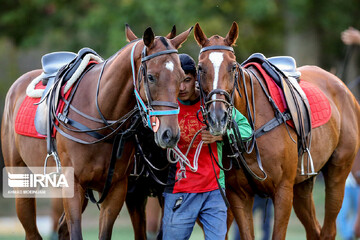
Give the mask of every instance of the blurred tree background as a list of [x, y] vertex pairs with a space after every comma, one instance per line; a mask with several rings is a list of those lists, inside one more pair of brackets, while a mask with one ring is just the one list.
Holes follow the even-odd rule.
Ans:
[[[350, 26], [360, 28], [360, 0], [354, 0], [194, 0], [145, 0], [75, 0], [2, 0], [0, 11], [0, 99], [1, 112], [6, 92], [11, 84], [22, 74], [33, 69], [41, 67], [41, 56], [46, 53], [56, 51], [71, 51], [76, 52], [83, 47], [91, 47], [106, 59], [126, 44], [124, 29], [125, 23], [129, 24], [134, 32], [140, 37], [149, 25], [157, 35], [166, 35], [176, 23], [178, 34], [199, 22], [206, 35], [210, 36], [216, 34], [225, 36], [234, 20], [240, 26], [240, 34], [235, 48], [238, 61], [241, 62], [254, 52], [261, 52], [267, 56], [282, 55], [292, 55], [297, 61], [298, 65], [314, 64], [334, 73], [342, 66], [345, 56], [346, 48], [340, 40], [340, 33]], [[199, 48], [191, 35], [180, 51], [188, 53], [197, 59]], [[356, 54], [352, 54], [347, 78], [342, 80], [350, 81], [358, 75], [358, 66]]]

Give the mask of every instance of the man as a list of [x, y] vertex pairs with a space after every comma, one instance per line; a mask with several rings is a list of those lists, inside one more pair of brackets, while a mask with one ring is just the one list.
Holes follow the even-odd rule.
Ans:
[[[205, 144], [200, 153], [198, 160], [198, 168], [196, 172], [191, 171], [187, 165], [185, 174], [180, 174], [180, 163], [172, 164], [169, 171], [168, 184], [164, 192], [164, 213], [162, 225], [163, 229], [163, 239], [189, 239], [193, 229], [197, 217], [202, 224], [206, 240], [213, 239], [215, 240], [224, 239], [227, 231], [226, 221], [227, 215], [227, 208], [220, 192], [219, 184], [223, 190], [225, 187], [224, 174], [216, 164], [212, 160], [209, 148]], [[216, 141], [221, 141], [223, 136], [213, 136], [197, 118], [197, 112], [200, 108], [200, 95], [199, 90], [196, 86], [196, 67], [195, 62], [189, 55], [181, 54], [179, 56], [182, 67], [187, 77], [181, 82], [178, 100], [180, 106], [179, 121], [181, 134], [178, 146], [184, 154], [190, 145], [192, 139], [196, 133], [201, 129], [201, 137], [196, 138], [187, 156], [191, 164], [193, 164], [195, 153], [201, 139], [206, 144], [210, 144], [212, 151], [221, 164], [221, 156], [218, 156], [218, 145], [221, 151], [221, 144], [217, 145]], [[240, 118], [238, 122], [242, 137], [247, 138], [251, 136], [252, 132], [250, 126], [245, 117], [236, 111], [236, 118]], [[220, 181], [218, 186], [217, 177]]]

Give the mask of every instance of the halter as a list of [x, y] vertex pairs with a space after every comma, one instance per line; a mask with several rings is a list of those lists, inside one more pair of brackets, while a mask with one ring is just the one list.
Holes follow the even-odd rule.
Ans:
[[[201, 100], [201, 111], [204, 121], [205, 124], [208, 125], [207, 121], [207, 117], [209, 113], [207, 109], [209, 105], [210, 104], [214, 102], [221, 102], [225, 104], [228, 110], [228, 121], [229, 123], [232, 119], [232, 113], [234, 98], [234, 92], [235, 88], [238, 89], [237, 83], [238, 77], [238, 71], [235, 72], [234, 82], [233, 93], [232, 91], [231, 95], [226, 91], [222, 89], [214, 89], [206, 96], [201, 86], [200, 81], [200, 73], [198, 72], [197, 76], [199, 84]], [[199, 56], [203, 53], [203, 52], [211, 50], [225, 50], [234, 53], [234, 49], [229, 46], [215, 45], [214, 46], [210, 46], [202, 48], [200, 51]], [[218, 94], [219, 94], [224, 96], [226, 100], [220, 99], [211, 99], [213, 95]], [[241, 93], [238, 90], [239, 94]]]
[[[156, 57], [167, 54], [178, 53], [176, 49], [165, 50], [146, 56], [146, 46], [144, 46], [141, 57], [141, 65], [139, 69], [138, 75], [139, 84], [141, 80], [141, 73], [144, 80], [144, 84], [146, 100], [146, 104], [142, 99], [140, 95], [139, 91], [136, 86], [135, 67], [134, 51], [136, 46], [139, 42], [138, 40], [133, 46], [131, 52], [131, 62], [133, 79], [134, 91], [137, 103], [141, 113], [144, 125], [147, 126], [155, 132], [158, 130], [160, 123], [157, 117], [158, 116], [179, 114], [180, 109], [178, 104], [176, 103], [164, 101], [154, 101], [152, 100], [148, 83], [146, 61], [147, 61]], [[154, 110], [152, 106], [163, 106], [172, 108], [176, 108], [173, 110]], [[140, 83], [139, 86], [140, 89]]]
[[[225, 103], [228, 107], [228, 122], [227, 126], [231, 129], [231, 124], [233, 128], [236, 135], [236, 138], [233, 136], [232, 142], [240, 142], [240, 150], [236, 144], [231, 144], [234, 149], [234, 155], [231, 157], [239, 157], [241, 164], [250, 175], [256, 179], [260, 181], [264, 181], [267, 177], [266, 173], [263, 169], [260, 155], [255, 136], [255, 134], [252, 135], [251, 140], [252, 143], [245, 148], [241, 140], [241, 136], [237, 126], [236, 122], [232, 120], [232, 111], [234, 99], [234, 93], [235, 89], [237, 90], [240, 96], [241, 96], [238, 83], [238, 76], [240, 71], [244, 84], [245, 97], [247, 104], [248, 117], [249, 117], [251, 127], [255, 132], [255, 109], [254, 107], [253, 119], [250, 113], [249, 102], [246, 88], [244, 72], [241, 68], [241, 66], [236, 62], [238, 70], [235, 74], [233, 91], [231, 95], [222, 89], [213, 89], [204, 99], [203, 105], [201, 109], [205, 123], [206, 125], [207, 123], [205, 119], [208, 115], [207, 106], [211, 103], [216, 101]], [[248, 165], [243, 156], [242, 152], [246, 151], [248, 154], [251, 153], [255, 146], [255, 149], [258, 166], [264, 177], [261, 177], [255, 174]], [[206, 51], [211, 50], [225, 50], [234, 53], [233, 48], [228, 46], [215, 45], [213, 46], [205, 47], [200, 50], [200, 54]], [[211, 96], [215, 94], [221, 94], [225, 96], [226, 100], [218, 99], [211, 100]], [[201, 88], [200, 79], [200, 74], [198, 74], [198, 78], [200, 89], [201, 95], [205, 95]], [[254, 98], [254, 94], [252, 94], [253, 100], [253, 106], [255, 106]], [[252, 90], [253, 92], [253, 85], [251, 82]]]

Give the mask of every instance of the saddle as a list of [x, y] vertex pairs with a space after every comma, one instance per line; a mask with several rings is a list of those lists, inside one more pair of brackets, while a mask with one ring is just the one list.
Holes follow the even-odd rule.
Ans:
[[310, 105], [305, 93], [299, 85], [301, 73], [296, 70], [296, 62], [291, 56], [282, 56], [269, 58], [267, 59], [262, 53], [254, 53], [245, 61], [240, 65], [244, 66], [252, 62], [259, 63], [266, 72], [274, 81], [283, 93], [287, 107], [293, 121], [298, 138], [298, 148], [299, 156], [303, 157], [304, 153], [307, 153], [310, 160], [310, 167], [311, 169], [308, 175], [315, 174], [313, 168], [310, 152], [311, 138], [311, 112]]
[[[27, 95], [35, 97], [41, 97], [40, 103], [36, 111], [35, 118], [35, 127], [38, 132], [43, 135], [47, 135], [48, 111], [49, 111], [47, 98], [51, 90], [56, 92], [53, 93], [56, 95], [55, 99], [59, 99], [60, 92], [62, 91], [62, 95], [66, 93], [80, 77], [88, 65], [90, 61], [102, 62], [103, 60], [95, 51], [89, 48], [83, 48], [77, 54], [70, 52], [55, 52], [47, 54], [42, 57], [42, 65], [43, 73], [33, 81], [34, 84], [30, 84], [27, 90]], [[35, 84], [35, 85], [42, 80], [42, 84], [46, 86], [42, 93], [38, 92], [32, 95], [31, 87]], [[54, 88], [56, 81], [61, 81], [61, 83], [56, 85], [56, 88]], [[54, 103], [57, 107], [57, 102]]]

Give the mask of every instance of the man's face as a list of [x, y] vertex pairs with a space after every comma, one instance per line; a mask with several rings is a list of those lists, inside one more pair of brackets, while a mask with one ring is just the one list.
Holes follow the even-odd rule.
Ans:
[[192, 101], [196, 99], [197, 98], [195, 86], [195, 76], [189, 73], [187, 74], [185, 74], [185, 78], [180, 84], [180, 90], [178, 98], [182, 101]]

